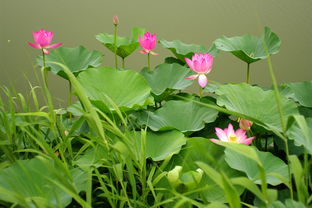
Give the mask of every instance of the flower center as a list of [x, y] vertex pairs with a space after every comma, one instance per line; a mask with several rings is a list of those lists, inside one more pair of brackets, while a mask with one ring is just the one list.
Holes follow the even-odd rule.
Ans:
[[238, 143], [238, 137], [234, 134], [230, 134], [228, 137], [229, 142]]

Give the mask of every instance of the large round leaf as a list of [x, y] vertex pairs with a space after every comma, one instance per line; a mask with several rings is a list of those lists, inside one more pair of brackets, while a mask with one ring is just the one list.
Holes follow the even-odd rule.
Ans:
[[[117, 46], [117, 55], [123, 58], [125, 58], [135, 51], [139, 46], [138, 40], [138, 36], [141, 35], [142, 37], [143, 33], [144, 35], [145, 29], [139, 28], [133, 28], [132, 31], [132, 35], [131, 39], [130, 39], [126, 37], [121, 37], [117, 36], [116, 44]], [[104, 46], [114, 53], [115, 52], [114, 39], [114, 35], [111, 35], [107, 33], [101, 33], [97, 35], [96, 34], [96, 39], [101, 42]]]
[[303, 82], [296, 82], [288, 83], [284, 84], [284, 87], [283, 92], [285, 92], [286, 90], [287, 94], [285, 96], [289, 97], [298, 102], [303, 106], [308, 107], [312, 107], [312, 81], [307, 81]]
[[193, 131], [197, 131], [204, 128], [205, 123], [209, 123], [215, 121], [216, 117], [217, 117], [218, 111], [201, 106], [192, 102], [178, 101], [168, 101], [163, 107], [154, 112], [145, 112], [140, 115], [139, 120], [140, 124], [145, 124], [155, 131], [161, 130], [165, 130], [174, 128], [179, 130], [182, 132]]
[[[171, 130], [173, 131], [159, 132], [154, 132], [148, 131], [146, 135], [146, 142], [145, 151], [146, 158], [151, 158], [155, 161], [158, 161], [166, 159], [167, 157], [171, 155], [176, 154], [180, 151], [182, 146], [186, 143], [186, 139], [182, 133], [176, 130]], [[142, 141], [141, 133], [139, 132], [135, 132], [137, 133], [133, 136], [136, 138], [136, 143], [138, 151], [139, 150], [141, 149]]]
[[150, 94], [151, 89], [146, 81], [143, 76], [136, 72], [131, 70], [122, 71], [118, 71], [117, 69], [105, 67], [95, 69], [90, 69], [79, 74], [78, 79], [81, 84], [85, 90], [87, 95], [96, 105], [101, 106], [106, 106], [110, 108], [110, 109], [114, 109], [113, 105], [115, 104], [125, 110], [130, 108], [142, 106], [149, 100]]
[[[269, 152], [259, 152], [256, 148], [250, 147], [244, 147], [247, 148], [252, 148], [255, 153], [258, 157], [258, 159], [262, 166], [264, 170], [266, 176], [266, 180], [268, 184], [275, 185], [281, 184], [282, 182], [279, 177], [275, 176], [276, 174], [283, 177], [284, 179], [288, 180], [288, 166], [280, 159]], [[253, 180], [256, 184], [261, 184], [260, 176], [260, 172], [258, 167], [258, 163], [250, 158], [241, 153], [236, 150], [235, 151], [229, 148], [226, 148], [225, 153], [225, 159], [229, 166], [235, 169], [242, 171], [247, 175], [249, 179]]]
[[209, 53], [214, 56], [217, 56], [219, 51], [216, 48], [214, 44], [210, 49], [208, 49], [205, 47], [200, 45], [190, 44], [186, 44], [178, 40], [170, 41], [172, 42], [165, 40], [160, 40], [160, 42], [164, 48], [166, 48], [170, 50], [179, 60], [183, 61], [183, 63], [185, 62], [184, 58], [186, 57], [191, 58], [191, 57], [195, 52], [198, 53]]
[[70, 171], [73, 181], [58, 167], [57, 167], [53, 161], [39, 157], [29, 160], [21, 160], [9, 167], [0, 171], [0, 199], [7, 202], [16, 203], [24, 207], [45, 207], [49, 208], [58, 207], [66, 207], [71, 201], [71, 196], [64, 190], [60, 188], [57, 184], [59, 184], [73, 191], [77, 194], [82, 190], [86, 190], [86, 173], [76, 168]]
[[152, 89], [152, 91], [155, 95], [159, 95], [163, 93], [166, 89], [182, 90], [184, 89], [192, 84], [192, 81], [185, 79], [185, 77], [189, 76], [192, 74], [190, 69], [187, 68], [178, 64], [167, 64], [165, 63], [158, 66], [152, 71], [150, 73], [145, 67], [141, 73], [145, 78], [148, 82]]
[[220, 50], [231, 52], [234, 55], [243, 61], [250, 64], [259, 60], [267, 58], [269, 55], [278, 53], [280, 48], [281, 43], [279, 37], [275, 33], [271, 32], [271, 28], [265, 27], [263, 35], [260, 37], [256, 37], [249, 35], [227, 38], [228, 37], [223, 37], [216, 40], [215, 43], [216, 47]]
[[[221, 86], [216, 90], [216, 94], [220, 96], [217, 97], [217, 104], [221, 106], [225, 106], [229, 110], [237, 112], [253, 118], [264, 123], [266, 128], [268, 128], [282, 132], [281, 122], [279, 113], [275, 98], [274, 92], [270, 90], [265, 91], [258, 87], [249, 85], [245, 83], [239, 84], [230, 84]], [[281, 100], [282, 110], [285, 117], [286, 118], [294, 114], [298, 114], [298, 111], [294, 102], [282, 96], [281, 95]]]
[[[73, 48], [69, 48], [61, 47], [57, 49], [53, 50], [52, 50], [50, 54], [46, 55], [46, 66], [50, 68], [52, 72], [66, 79], [68, 79], [66, 74], [64, 72], [62, 67], [58, 65], [50, 63], [48, 62], [57, 62], [62, 64], [66, 66], [76, 75], [82, 71], [92, 67], [96, 67], [100, 66], [102, 62], [102, 58], [103, 54], [101, 52], [93, 50], [94, 51], [88, 51], [85, 47], [81, 46], [80, 46]], [[37, 60], [37, 64], [42, 67], [42, 56], [38, 56]]]

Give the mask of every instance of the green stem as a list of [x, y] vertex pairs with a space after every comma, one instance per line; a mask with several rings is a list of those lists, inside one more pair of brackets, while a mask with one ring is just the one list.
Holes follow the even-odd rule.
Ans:
[[264, 167], [258, 166], [260, 174], [261, 182], [261, 189], [264, 196], [267, 201], [266, 200], [266, 204], [268, 203], [268, 199], [267, 186], [266, 176], [263, 168]]
[[114, 51], [115, 61], [115, 65], [116, 69], [118, 69], [118, 65], [117, 52], [117, 24], [114, 24]]
[[[69, 82], [69, 96], [68, 105], [69, 107], [72, 103], [72, 85], [70, 81]], [[72, 114], [70, 111], [69, 113], [69, 117], [71, 120], [72, 116]]]
[[43, 48], [42, 50], [43, 63], [43, 67], [44, 73], [43, 72], [44, 77], [43, 75], [44, 81], [44, 83], [47, 88], [48, 88], [48, 84], [47, 73], [48, 73], [46, 69], [46, 59], [45, 54]]
[[148, 71], [151, 71], [151, 67], [150, 64], [151, 66], [150, 61], [150, 53], [147, 54], [148, 60]]
[[72, 103], [72, 85], [70, 81], [69, 82], [69, 96], [68, 105], [70, 106]]
[[202, 95], [203, 89], [200, 85], [199, 88], [199, 95], [201, 99], [202, 97]]
[[[278, 109], [281, 122], [281, 124], [283, 132], [283, 140], [285, 144], [285, 148], [288, 164], [289, 181], [290, 183], [291, 184], [292, 178], [291, 170], [290, 168], [289, 149], [287, 138], [284, 137], [285, 134], [286, 136], [286, 127], [285, 123], [284, 116], [281, 103], [281, 99], [277, 83], [275, 75], [273, 71], [273, 69], [270, 57], [269, 55], [267, 59], [269, 71], [272, 81], [273, 84], [275, 97]], [[293, 199], [293, 190], [291, 185], [290, 186], [289, 188], [290, 190], [291, 199]]]
[[269, 71], [272, 81], [273, 84], [275, 97], [278, 109], [281, 122], [281, 124], [283, 132], [284, 134], [286, 131], [286, 127], [284, 118], [283, 113], [281, 102], [280, 94], [278, 88], [277, 82], [274, 74], [270, 57], [267, 58], [267, 59], [269, 67]]
[[43, 62], [43, 66], [45, 69], [46, 65], [45, 54], [43, 49], [42, 50]]
[[56, 122], [56, 118], [55, 116], [53, 104], [52, 97], [48, 88], [47, 80], [48, 72], [48, 71], [44, 66], [41, 70], [42, 75], [43, 79], [43, 90], [46, 96], [48, 105], [49, 113], [52, 125], [54, 127]]
[[125, 68], [125, 58], [122, 58], [122, 68]]
[[249, 84], [250, 78], [250, 65], [248, 62], [247, 66], [247, 70], [246, 83]]
[[93, 170], [92, 169], [88, 171], [88, 177], [87, 184], [86, 199], [88, 206], [89, 204], [91, 208], [92, 204], [92, 172]]

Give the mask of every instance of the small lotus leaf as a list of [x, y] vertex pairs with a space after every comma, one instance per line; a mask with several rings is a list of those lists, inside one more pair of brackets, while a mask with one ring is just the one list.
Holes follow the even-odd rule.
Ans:
[[[146, 153], [145, 151], [146, 158], [151, 158], [155, 161], [158, 161], [166, 159], [167, 157], [177, 153], [180, 152], [182, 146], [186, 143], [186, 139], [182, 133], [176, 130], [171, 130], [173, 131], [158, 132], [154, 132], [148, 131], [146, 135], [145, 148]], [[142, 141], [141, 133], [140, 132], [136, 132], [134, 136], [136, 140], [136, 144], [138, 149], [141, 149]]]
[[185, 63], [184, 57], [185, 58], [186, 57], [191, 58], [194, 53], [209, 53], [214, 56], [217, 56], [219, 52], [215, 45], [212, 45], [210, 49], [208, 49], [205, 47], [200, 45], [190, 44], [186, 44], [178, 40], [170, 41], [172, 42], [165, 40], [160, 40], [161, 45], [165, 48], [170, 50], [176, 57], [184, 63]]
[[[146, 29], [138, 28], [137, 27], [132, 29], [132, 34], [130, 39], [126, 37], [121, 37], [117, 36], [116, 44], [117, 46], [117, 55], [121, 57], [121, 58], [125, 58], [135, 51], [139, 46], [138, 40], [138, 36], [144, 34], [145, 30]], [[106, 33], [101, 33], [97, 35], [96, 34], [96, 39], [101, 42], [104, 46], [114, 53], [115, 52], [114, 39], [114, 35], [113, 35]]]
[[152, 89], [152, 91], [155, 95], [159, 95], [163, 93], [166, 89], [182, 90], [184, 89], [192, 84], [192, 81], [185, 79], [185, 77], [189, 76], [192, 74], [190, 69], [187, 68], [178, 64], [169, 64], [163, 63], [165, 64], [158, 65], [154, 70], [150, 72], [145, 67], [141, 73], [145, 78], [148, 82]]

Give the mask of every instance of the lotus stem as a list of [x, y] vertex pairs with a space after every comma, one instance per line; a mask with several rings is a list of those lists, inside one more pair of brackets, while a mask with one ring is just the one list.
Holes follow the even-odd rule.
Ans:
[[125, 68], [125, 58], [122, 58], [122, 68]]
[[247, 70], [246, 83], [249, 84], [250, 78], [250, 63], [247, 63]]
[[151, 66], [150, 61], [150, 53], [147, 54], [148, 60], [148, 71], [151, 71], [151, 67], [150, 64]]
[[47, 72], [46, 67], [46, 59], [45, 54], [43, 48], [42, 50], [43, 64], [43, 71], [44, 69], [43, 78], [45, 80], [43, 80], [46, 87], [48, 88]]
[[202, 97], [202, 93], [203, 89], [200, 85], [199, 88], [199, 95], [201, 99]]
[[[268, 67], [271, 78], [273, 84], [275, 97], [277, 106], [279, 112], [281, 123], [282, 128], [283, 132], [283, 137], [281, 137], [283, 140], [285, 144], [285, 151], [288, 163], [289, 182], [291, 183], [292, 179], [292, 176], [290, 168], [289, 150], [288, 141], [286, 137], [285, 139], [286, 131], [286, 126], [284, 118], [284, 115], [281, 102], [281, 99], [277, 83], [275, 75], [273, 69], [270, 57], [269, 55], [267, 59], [268, 65]], [[290, 196], [292, 200], [293, 198], [293, 190], [291, 184], [289, 188], [290, 190]], [[267, 51], [267, 48], [266, 49]]]
[[73, 104], [72, 103], [72, 85], [70, 81], [69, 82], [69, 105]]
[[118, 25], [116, 24], [114, 24], [114, 50], [115, 64], [116, 69], [118, 69], [118, 65], [117, 52], [117, 29]]
[[43, 63], [43, 67], [45, 68], [46, 67], [45, 54], [43, 49], [42, 49]]
[[[72, 85], [70, 81], [68, 79], [69, 83], [69, 95], [68, 106], [72, 105]], [[72, 114], [73, 113], [69, 112], [69, 118], [72, 119]]]

